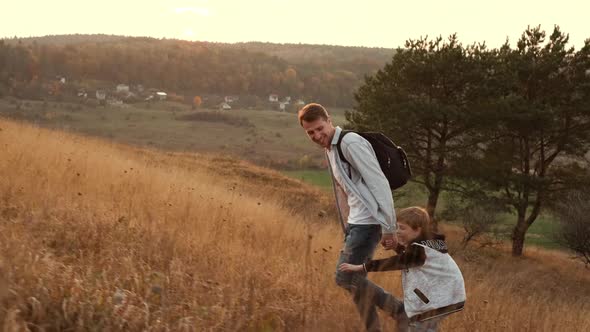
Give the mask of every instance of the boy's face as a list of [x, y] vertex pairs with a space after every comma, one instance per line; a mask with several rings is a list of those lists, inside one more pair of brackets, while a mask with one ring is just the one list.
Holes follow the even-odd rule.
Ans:
[[422, 231], [421, 227], [417, 227], [417, 229], [412, 229], [412, 227], [398, 220], [398, 227], [397, 231], [398, 241], [401, 245], [405, 246], [409, 245], [412, 241], [419, 237]]

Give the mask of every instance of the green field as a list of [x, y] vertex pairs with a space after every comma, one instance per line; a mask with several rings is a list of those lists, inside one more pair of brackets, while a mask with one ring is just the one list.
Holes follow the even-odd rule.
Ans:
[[331, 191], [333, 190], [328, 170], [300, 170], [296, 171], [284, 171], [283, 173], [288, 176], [295, 178], [319, 187], [324, 190]]

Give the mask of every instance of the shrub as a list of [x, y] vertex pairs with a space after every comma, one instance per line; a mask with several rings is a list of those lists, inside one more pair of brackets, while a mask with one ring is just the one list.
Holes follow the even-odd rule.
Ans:
[[583, 261], [586, 265], [590, 265], [590, 222], [587, 220], [590, 215], [590, 191], [577, 191], [569, 193], [564, 200], [556, 204], [554, 211], [560, 222], [561, 228], [554, 236], [557, 241], [574, 252], [579, 259]]
[[299, 169], [306, 169], [313, 168], [314, 164], [314, 162], [312, 158], [308, 155], [307, 154], [299, 158], [298, 162], [297, 162]]
[[238, 116], [221, 111], [210, 111], [206, 112], [197, 112], [177, 117], [176, 120], [191, 121], [197, 121], [216, 122], [225, 123], [234, 126], [239, 127], [243, 127], [254, 128], [255, 126], [245, 117]]
[[465, 233], [462, 241], [463, 247], [467, 246], [468, 242], [474, 238], [486, 233], [489, 233], [498, 220], [498, 211], [492, 207], [479, 205], [472, 205], [464, 209], [460, 217]]
[[498, 218], [502, 208], [491, 202], [473, 198], [469, 199], [464, 197], [462, 201], [455, 197], [450, 197], [448, 203], [449, 207], [441, 213], [441, 218], [452, 221], [458, 221], [462, 226], [465, 232], [461, 242], [464, 249], [471, 240], [486, 235], [485, 239], [482, 243], [483, 246], [496, 243], [496, 238], [500, 237], [496, 232], [495, 226], [498, 222]]

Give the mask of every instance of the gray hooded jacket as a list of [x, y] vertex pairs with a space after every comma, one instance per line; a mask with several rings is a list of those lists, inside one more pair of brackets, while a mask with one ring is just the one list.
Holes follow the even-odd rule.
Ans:
[[[326, 152], [332, 154], [333, 158], [329, 158], [328, 163], [331, 159], [335, 164], [333, 175], [337, 184], [345, 186], [347, 191], [355, 193], [382, 227], [382, 233], [394, 233], [397, 227], [392, 194], [387, 180], [380, 167], [372, 147], [369, 142], [359, 135], [355, 133], [350, 133], [344, 136], [341, 142], [341, 149], [344, 156], [351, 166], [350, 169], [350, 177], [344, 169], [343, 162], [338, 154], [338, 150], [336, 146], [342, 130], [340, 127], [336, 127], [336, 131], [331, 143], [331, 149]], [[347, 200], [343, 198], [344, 192], [336, 193], [337, 207], [344, 221], [348, 215], [348, 211]]]

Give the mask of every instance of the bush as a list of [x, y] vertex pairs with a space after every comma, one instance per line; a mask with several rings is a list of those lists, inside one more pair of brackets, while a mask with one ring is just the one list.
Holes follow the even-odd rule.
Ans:
[[581, 260], [587, 265], [590, 265], [590, 223], [588, 219], [590, 215], [590, 191], [577, 191], [568, 194], [564, 200], [556, 204], [554, 211], [559, 220], [561, 225], [560, 230], [555, 236], [556, 240], [565, 247], [571, 249], [577, 256]]
[[492, 231], [493, 227], [498, 221], [498, 211], [491, 206], [473, 205], [464, 209], [462, 214], [460, 217], [465, 233], [462, 241], [463, 247], [467, 246], [468, 242], [474, 238], [486, 233]]
[[307, 155], [302, 156], [297, 162], [299, 169], [306, 169], [313, 168], [314, 165], [315, 167], [315, 164], [311, 156]]
[[221, 111], [210, 111], [206, 112], [197, 112], [177, 117], [176, 120], [193, 121], [199, 121], [216, 122], [225, 123], [234, 126], [239, 127], [243, 127], [254, 128], [255, 126], [245, 117], [238, 116]]
[[482, 246], [494, 244], [499, 236], [496, 231], [494, 226], [498, 223], [499, 215], [502, 210], [498, 205], [490, 201], [474, 198], [468, 198], [462, 197], [462, 199], [453, 196], [448, 198], [448, 208], [440, 214], [442, 218], [451, 221], [458, 221], [464, 229], [465, 233], [461, 242], [464, 249], [472, 239], [486, 235], [486, 240], [482, 242]]
[[94, 99], [86, 99], [84, 102], [84, 104], [88, 107], [95, 108], [99, 106], [100, 104], [100, 102], [98, 100]]

